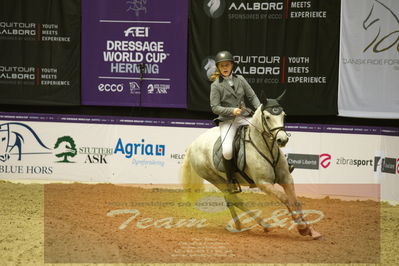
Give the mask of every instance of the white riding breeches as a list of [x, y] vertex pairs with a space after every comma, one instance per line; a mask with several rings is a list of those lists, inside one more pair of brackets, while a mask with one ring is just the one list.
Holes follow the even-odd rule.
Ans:
[[234, 138], [238, 128], [242, 125], [247, 125], [249, 124], [248, 120], [251, 119], [246, 117], [240, 116], [236, 116], [234, 120], [230, 120], [224, 121], [219, 123], [220, 133], [222, 144], [222, 149], [223, 157], [227, 160], [231, 160], [233, 156], [233, 144]]

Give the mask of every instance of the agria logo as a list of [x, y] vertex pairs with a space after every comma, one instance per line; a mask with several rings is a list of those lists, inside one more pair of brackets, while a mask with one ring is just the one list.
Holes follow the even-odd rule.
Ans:
[[203, 8], [205, 12], [208, 16], [212, 18], [216, 18], [220, 17], [223, 13], [225, 8], [225, 0], [204, 0], [203, 4]]
[[163, 144], [147, 144], [143, 138], [140, 142], [134, 143], [124, 143], [121, 138], [119, 138], [116, 145], [114, 150], [114, 154], [118, 154], [119, 153], [123, 154], [126, 158], [130, 159], [134, 156], [165, 156], [165, 145]]
[[15, 122], [10, 122], [6, 123], [0, 124], [0, 162], [5, 162], [9, 160], [14, 157], [19, 161], [21, 161], [24, 155], [51, 154], [50, 149], [43, 142], [37, 133], [29, 126], [23, 123]]

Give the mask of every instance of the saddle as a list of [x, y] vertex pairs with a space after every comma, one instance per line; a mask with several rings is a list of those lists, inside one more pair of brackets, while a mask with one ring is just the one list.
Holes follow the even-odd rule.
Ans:
[[[234, 138], [233, 145], [233, 160], [236, 172], [239, 172], [250, 185], [250, 187], [255, 187], [255, 183], [245, 172], [246, 160], [245, 147], [246, 143], [245, 136], [248, 129], [247, 125], [239, 127]], [[222, 147], [221, 136], [216, 141], [213, 147], [213, 162], [216, 169], [222, 172], [225, 172], [223, 161]]]

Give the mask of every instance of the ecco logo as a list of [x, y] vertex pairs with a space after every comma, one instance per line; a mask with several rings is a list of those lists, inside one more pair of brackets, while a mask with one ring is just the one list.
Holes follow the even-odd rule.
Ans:
[[149, 35], [149, 27], [131, 27], [124, 31], [125, 37], [131, 36], [132, 37], [148, 37]]
[[325, 153], [320, 155], [320, 165], [324, 168], [326, 168], [330, 166], [331, 162], [331, 156], [332, 155], [328, 154]]
[[101, 92], [122, 92], [124, 88], [123, 84], [99, 84], [98, 86], [98, 90]]

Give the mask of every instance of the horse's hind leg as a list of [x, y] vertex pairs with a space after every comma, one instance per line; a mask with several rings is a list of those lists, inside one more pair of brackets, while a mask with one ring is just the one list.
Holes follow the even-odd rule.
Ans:
[[236, 226], [236, 228], [239, 232], [242, 228], [242, 225], [240, 220], [239, 219], [235, 209], [235, 204], [229, 197], [226, 193], [224, 197], [230, 212]]
[[[262, 218], [257, 215], [246, 207], [244, 206], [244, 202], [235, 194], [225, 194], [226, 203], [228, 200], [233, 203], [233, 205], [241, 210], [246, 213], [261, 226], [263, 227], [265, 232], [269, 232], [270, 230], [268, 224], [264, 222]], [[229, 198], [227, 201], [226, 197]]]

